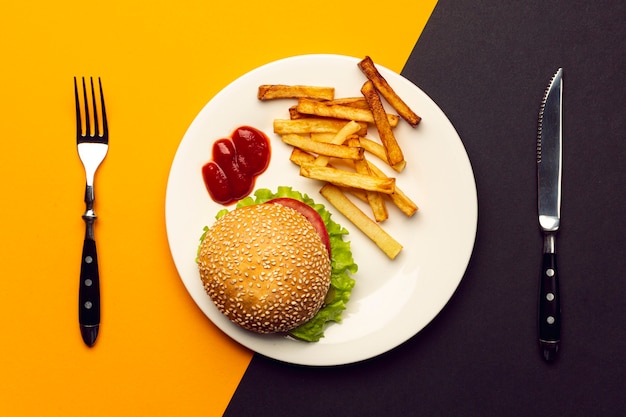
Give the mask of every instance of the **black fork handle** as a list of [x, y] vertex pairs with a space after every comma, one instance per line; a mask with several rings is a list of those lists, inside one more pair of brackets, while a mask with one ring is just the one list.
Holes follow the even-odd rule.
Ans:
[[96, 243], [94, 237], [94, 223], [97, 217], [93, 210], [94, 194], [92, 185], [87, 184], [85, 193], [86, 211], [82, 217], [86, 225], [86, 230], [82, 253], [79, 290], [79, 323], [82, 337], [86, 345], [90, 347], [94, 345], [99, 331], [101, 311], [100, 304], [100, 284]]
[[93, 346], [96, 340], [98, 334], [100, 322], [100, 289], [98, 263], [95, 239], [85, 238], [83, 246], [80, 275], [79, 298], [79, 321], [82, 338], [87, 346]]

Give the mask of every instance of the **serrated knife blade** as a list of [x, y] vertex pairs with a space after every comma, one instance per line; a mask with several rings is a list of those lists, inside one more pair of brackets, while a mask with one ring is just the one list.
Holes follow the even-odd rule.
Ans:
[[543, 357], [547, 361], [554, 361], [560, 345], [561, 321], [561, 305], [556, 258], [556, 234], [560, 226], [561, 196], [562, 164], [562, 113], [563, 69], [559, 68], [551, 79], [546, 90], [540, 106], [537, 140], [538, 213], [540, 228], [543, 234], [543, 248], [542, 267], [538, 308], [538, 331], [539, 343]]

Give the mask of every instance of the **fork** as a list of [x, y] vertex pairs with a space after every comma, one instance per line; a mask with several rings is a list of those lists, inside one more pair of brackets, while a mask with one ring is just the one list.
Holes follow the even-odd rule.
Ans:
[[97, 169], [106, 156], [108, 149], [108, 126], [101, 80], [98, 78], [100, 106], [97, 105], [96, 94], [93, 77], [90, 77], [91, 95], [91, 104], [88, 99], [85, 77], [82, 77], [82, 106], [76, 77], [74, 77], [75, 99], [76, 107], [77, 141], [78, 153], [86, 174], [86, 184], [84, 200], [86, 205], [86, 210], [82, 217], [86, 225], [86, 229], [83, 247], [80, 274], [79, 299], [79, 322], [82, 338], [87, 346], [93, 346], [98, 335], [100, 324], [100, 284], [96, 246], [94, 235], [94, 223], [97, 217], [94, 211], [94, 177]]

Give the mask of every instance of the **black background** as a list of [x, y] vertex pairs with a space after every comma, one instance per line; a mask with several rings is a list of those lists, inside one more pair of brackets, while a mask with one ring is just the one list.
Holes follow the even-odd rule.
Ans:
[[[479, 203], [479, 224], [473, 256], [457, 292], [438, 317], [419, 334], [392, 351], [362, 363], [330, 368], [297, 367], [255, 355], [226, 411], [226, 416], [318, 416], [337, 415], [360, 416], [622, 416], [626, 414], [624, 358], [626, 352], [625, 317], [624, 207], [626, 119], [625, 86], [626, 2], [573, 0], [512, 2], [464, 0], [440, 0], [402, 72], [441, 107], [458, 131], [470, 157], [476, 179]], [[536, 310], [542, 241], [537, 223], [535, 146], [537, 118], [542, 93], [557, 68], [564, 67], [564, 149], [562, 219], [557, 244], [563, 310], [562, 343], [557, 362], [548, 365], [541, 358], [536, 335]]]

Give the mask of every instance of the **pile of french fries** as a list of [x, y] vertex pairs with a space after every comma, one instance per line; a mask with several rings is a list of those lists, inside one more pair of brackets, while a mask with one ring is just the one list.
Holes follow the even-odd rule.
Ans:
[[[289, 108], [289, 119], [277, 119], [273, 121], [274, 133], [281, 136], [283, 142], [293, 147], [290, 160], [300, 167], [301, 176], [325, 182], [320, 192], [330, 203], [379, 247], [390, 259], [394, 259], [402, 250], [402, 246], [379, 225], [388, 218], [387, 201], [393, 202], [406, 216], [411, 217], [419, 208], [396, 184], [396, 179], [387, 175], [371, 160], [373, 155], [398, 173], [402, 172], [406, 165], [404, 155], [393, 130], [403, 119], [415, 128], [422, 119], [410, 109], [379, 72], [371, 58], [367, 56], [357, 64], [366, 79], [361, 89], [362, 97], [335, 98], [335, 88], [325, 86], [287, 85], [261, 85], [258, 89], [258, 100], [297, 99], [297, 104]], [[350, 199], [349, 195], [366, 202], [372, 211], [368, 215]], [[368, 138], [367, 133], [370, 126], [376, 127], [380, 141]], [[398, 114], [387, 113], [382, 100], [387, 102]]]

